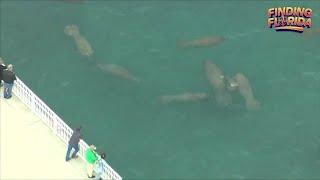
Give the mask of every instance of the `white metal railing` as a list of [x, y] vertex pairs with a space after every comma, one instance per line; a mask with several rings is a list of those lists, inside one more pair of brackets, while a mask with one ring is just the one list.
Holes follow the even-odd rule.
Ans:
[[[29, 107], [32, 112], [39, 116], [42, 121], [66, 144], [68, 144], [69, 139], [74, 131], [53, 111], [32, 91], [17, 77], [14, 85], [13, 92], [21, 101]], [[114, 170], [104, 161], [103, 165], [104, 167], [104, 173], [103, 177], [106, 178], [116, 180], [122, 180], [122, 177]], [[85, 161], [85, 150], [89, 147], [87, 143], [82, 140], [79, 143], [79, 150], [78, 155]]]

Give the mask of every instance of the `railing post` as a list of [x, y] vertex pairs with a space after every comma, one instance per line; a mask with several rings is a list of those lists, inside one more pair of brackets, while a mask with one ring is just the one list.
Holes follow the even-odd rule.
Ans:
[[30, 101], [31, 105], [31, 111], [36, 114], [35, 107], [35, 97], [33, 93], [31, 95], [31, 103]]
[[57, 131], [57, 118], [54, 114], [52, 118], [53, 118], [53, 126], [52, 124], [53, 129], [53, 133], [57, 136], [58, 132]]

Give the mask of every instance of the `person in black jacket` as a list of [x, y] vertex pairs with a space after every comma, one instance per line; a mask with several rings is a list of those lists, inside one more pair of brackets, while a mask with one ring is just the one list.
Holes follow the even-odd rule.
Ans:
[[74, 151], [71, 157], [74, 158], [75, 158], [77, 153], [79, 150], [79, 143], [81, 136], [80, 132], [81, 128], [81, 126], [79, 127], [74, 130], [72, 135], [69, 140], [68, 147], [65, 160], [68, 161], [72, 158], [70, 158], [70, 153], [73, 148], [74, 150]]
[[2, 75], [4, 70], [7, 68], [4, 63], [3, 59], [0, 57], [0, 88], [2, 85], [3, 75]]
[[12, 97], [12, 88], [14, 84], [14, 82], [16, 79], [15, 73], [13, 71], [13, 65], [11, 64], [10, 63], [7, 67], [7, 69], [3, 71], [2, 76], [3, 74], [4, 88], [4, 98], [8, 99]]

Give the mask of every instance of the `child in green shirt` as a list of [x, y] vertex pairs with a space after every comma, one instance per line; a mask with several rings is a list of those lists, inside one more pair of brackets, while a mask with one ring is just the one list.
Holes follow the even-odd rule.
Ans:
[[86, 150], [85, 155], [85, 156], [87, 163], [87, 172], [88, 178], [93, 178], [96, 176], [93, 176], [94, 163], [95, 163], [97, 159], [97, 155], [95, 151], [96, 149], [97, 148], [93, 145], [89, 145], [91, 146]]

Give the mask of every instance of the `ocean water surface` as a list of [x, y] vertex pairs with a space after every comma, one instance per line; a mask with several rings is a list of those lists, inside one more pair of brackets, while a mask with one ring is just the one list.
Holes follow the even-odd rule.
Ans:
[[[320, 35], [305, 40], [302, 34], [290, 32], [277, 32], [267, 28], [267, 9], [271, 7], [284, 6], [301, 6], [313, 8], [313, 28], [319, 28], [319, 14], [320, 4], [316, 1], [294, 1], [287, 3], [272, 1], [119, 1], [83, 1], [83, 2], [15, 0], [16, 1], [0, 1], [0, 54], [7, 62], [15, 65], [15, 71], [20, 78], [72, 127], [82, 125], [85, 142], [94, 144], [107, 153], [107, 162], [125, 179], [176, 178], [206, 179], [223, 178], [290, 178], [303, 179], [320, 177], [320, 136], [319, 132], [320, 84]], [[257, 111], [248, 111], [241, 96], [233, 93], [233, 104], [226, 108], [220, 107], [212, 100], [198, 102], [161, 104], [158, 100], [158, 96], [191, 92], [206, 92], [211, 93], [212, 89], [204, 73], [203, 62], [208, 59], [218, 65], [227, 75], [232, 76], [239, 72], [245, 74], [250, 81], [256, 99], [260, 101], [262, 107]], [[121, 65], [142, 80], [139, 84], [110, 76], [94, 65], [96, 61]], [[73, 39], [63, 32], [66, 25], [77, 24], [80, 32], [90, 43], [94, 51], [90, 58], [85, 57], [79, 53]], [[177, 42], [184, 40], [191, 40], [210, 36], [223, 36], [227, 40], [216, 47], [181, 49], [177, 48]]]

